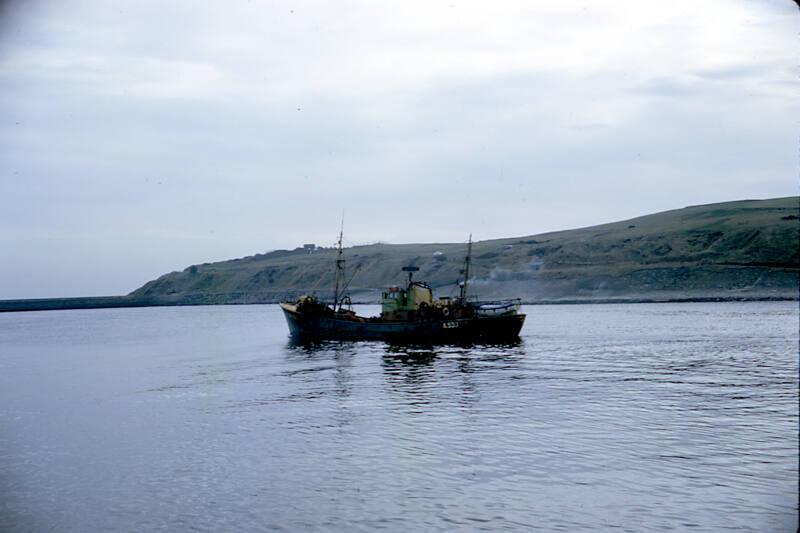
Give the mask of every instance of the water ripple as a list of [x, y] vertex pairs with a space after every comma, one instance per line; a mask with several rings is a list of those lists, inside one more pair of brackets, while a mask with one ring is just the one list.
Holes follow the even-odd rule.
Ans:
[[19, 315], [0, 315], [0, 487], [0, 528], [14, 530], [108, 530], [440, 531], [717, 530], [792, 531], [797, 529], [798, 367], [798, 316], [795, 303], [532, 307], [520, 342], [506, 345], [400, 346], [376, 342], [288, 343], [282, 316], [272, 305], [53, 313], [48, 324]]

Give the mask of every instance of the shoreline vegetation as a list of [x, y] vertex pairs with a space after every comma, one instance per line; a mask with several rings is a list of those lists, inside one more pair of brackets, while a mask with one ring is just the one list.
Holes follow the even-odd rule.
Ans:
[[[526, 305], [553, 304], [764, 301], [800, 301], [800, 196], [760, 200], [745, 200], [687, 207], [597, 226], [526, 236], [474, 242], [473, 246], [470, 292], [482, 300], [518, 298]], [[277, 250], [222, 262], [198, 264], [158, 277], [125, 296], [0, 300], [0, 312], [69, 309], [237, 304], [269, 304], [311, 293], [325, 300], [332, 292], [335, 249], [306, 244], [292, 250]], [[376, 304], [384, 287], [403, 282], [401, 267], [411, 265], [420, 268], [417, 278], [428, 282], [439, 296], [453, 295], [466, 249], [465, 243], [375, 244], [346, 248], [348, 275], [354, 272], [349, 290], [353, 303]]]

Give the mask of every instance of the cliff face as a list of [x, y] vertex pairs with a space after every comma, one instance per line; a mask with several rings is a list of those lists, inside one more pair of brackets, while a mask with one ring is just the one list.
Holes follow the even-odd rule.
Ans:
[[[523, 237], [476, 242], [473, 247], [472, 292], [483, 298], [520, 297], [526, 300], [621, 298], [797, 297], [800, 242], [800, 197], [765, 200], [749, 200], [689, 207], [598, 226]], [[290, 251], [279, 251], [221, 262], [190, 266], [183, 271], [166, 274], [131, 293], [132, 297], [167, 303], [224, 303], [273, 302], [285, 297], [314, 292], [322, 296], [331, 293], [335, 249], [318, 249], [312, 253], [301, 249]], [[414, 265], [421, 268], [415, 279], [426, 280], [442, 295], [451, 294], [464, 262], [465, 244], [373, 244], [345, 249], [349, 275], [357, 268], [349, 289], [355, 300], [376, 301], [381, 287], [402, 282], [401, 266]]]

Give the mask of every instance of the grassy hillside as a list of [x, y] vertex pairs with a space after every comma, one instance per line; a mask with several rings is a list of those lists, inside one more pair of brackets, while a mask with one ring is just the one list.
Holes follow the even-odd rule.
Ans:
[[[669, 298], [797, 297], [800, 238], [800, 197], [766, 200], [750, 200], [687, 207], [609, 224], [530, 236], [477, 242], [473, 248], [473, 287], [479, 296], [488, 298], [519, 296], [528, 301], [562, 299], [625, 298]], [[335, 249], [319, 249], [314, 252], [281, 250], [234, 260], [190, 266], [183, 271], [167, 274], [131, 293], [131, 297], [173, 303], [216, 303], [273, 302], [286, 296], [314, 292], [322, 296], [331, 293]], [[464, 243], [394, 245], [378, 244], [345, 249], [349, 272], [359, 266], [350, 286], [355, 300], [376, 301], [381, 287], [402, 282], [401, 266], [410, 265], [421, 267], [416, 278], [430, 282], [442, 296], [452, 292], [465, 256]]]

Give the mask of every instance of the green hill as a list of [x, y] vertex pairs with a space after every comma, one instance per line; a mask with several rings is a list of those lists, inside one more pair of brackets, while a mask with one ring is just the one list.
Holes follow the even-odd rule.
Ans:
[[[520, 297], [527, 301], [547, 300], [741, 298], [797, 298], [800, 261], [800, 197], [791, 197], [765, 200], [748, 200], [688, 207], [592, 227], [529, 236], [476, 242], [473, 248], [473, 293], [483, 298]], [[335, 249], [281, 250], [222, 262], [194, 265], [149, 282], [128, 297], [162, 303], [239, 303], [272, 302], [311, 291], [323, 296], [332, 292]], [[375, 302], [382, 287], [403, 282], [401, 266], [414, 265], [421, 267], [416, 279], [427, 280], [441, 296], [452, 292], [462, 266], [466, 248], [464, 243], [377, 245], [347, 247], [345, 254], [349, 271], [359, 266], [349, 288], [354, 300]]]

